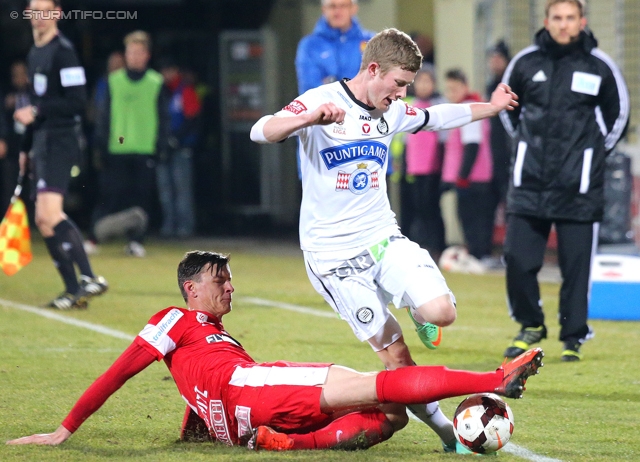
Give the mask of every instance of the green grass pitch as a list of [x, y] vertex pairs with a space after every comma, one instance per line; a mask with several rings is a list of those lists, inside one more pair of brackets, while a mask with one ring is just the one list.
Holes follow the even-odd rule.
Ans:
[[[359, 343], [347, 325], [336, 318], [315, 316], [250, 303], [250, 297], [293, 304], [333, 313], [308, 282], [301, 254], [293, 244], [217, 239], [178, 244], [150, 242], [146, 259], [136, 259], [122, 255], [122, 242], [104, 246], [92, 260], [95, 271], [109, 279], [110, 292], [91, 302], [89, 309], [58, 314], [136, 335], [152, 314], [169, 305], [184, 306], [176, 284], [176, 267], [184, 252], [196, 248], [230, 253], [235, 290], [233, 312], [225, 317], [224, 324], [256, 360], [330, 361], [364, 371], [380, 369], [381, 365], [367, 344]], [[557, 284], [543, 284], [542, 293], [550, 336], [541, 345], [547, 354], [540, 375], [530, 378], [524, 400], [508, 400], [515, 415], [515, 431], [509, 446], [528, 451], [530, 460], [591, 461], [640, 460], [640, 444], [637, 438], [640, 427], [640, 339], [637, 322], [591, 321], [597, 336], [583, 347], [585, 359], [577, 363], [561, 363], [557, 320]], [[261, 461], [265, 460], [306, 461], [369, 461], [464, 460], [465, 456], [444, 454], [436, 435], [416, 420], [388, 441], [369, 450], [352, 453], [335, 451], [276, 453], [255, 452], [208, 443], [182, 443], [177, 440], [184, 404], [163, 363], [156, 363], [127, 383], [65, 443], [58, 447], [13, 447], [0, 445], [0, 461], [75, 461], [122, 460], [159, 461]], [[82, 392], [116, 359], [129, 342], [0, 304], [0, 441], [29, 434], [54, 431]], [[440, 348], [432, 352], [421, 346], [404, 311], [396, 312], [415, 360], [420, 364], [443, 364], [449, 367], [483, 371], [498, 368], [503, 351], [519, 327], [507, 315], [503, 277], [444, 274], [458, 301], [458, 320], [445, 330]], [[0, 299], [40, 307], [61, 290], [61, 283], [39, 238], [34, 239], [34, 261], [12, 278], [0, 273]], [[441, 401], [443, 410], [450, 418], [461, 397]], [[500, 461], [527, 460], [503, 449], [497, 456]]]

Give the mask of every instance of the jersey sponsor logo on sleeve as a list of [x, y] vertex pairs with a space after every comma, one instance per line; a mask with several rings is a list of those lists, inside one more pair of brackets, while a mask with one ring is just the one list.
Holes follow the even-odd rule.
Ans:
[[283, 108], [283, 110], [291, 112], [297, 115], [301, 114], [303, 112], [307, 111], [306, 107], [303, 103], [298, 100], [293, 101]]
[[369, 160], [378, 163], [382, 168], [387, 160], [388, 149], [386, 145], [377, 141], [359, 141], [326, 148], [320, 151], [320, 155], [324, 162], [328, 170], [332, 169], [339, 166], [353, 162], [360, 162]]
[[78, 86], [86, 84], [86, 79], [85, 75], [84, 68], [80, 66], [65, 68], [60, 69], [60, 73], [61, 85], [64, 87]]
[[597, 96], [598, 95], [602, 79], [603, 78], [598, 75], [581, 72], [574, 72], [573, 74], [571, 90], [576, 92], [593, 96]]
[[156, 325], [148, 324], [139, 334], [140, 337], [147, 342], [157, 350], [164, 355], [175, 349], [175, 342], [166, 334], [175, 326], [177, 322], [184, 314], [178, 309], [171, 309]]
[[405, 114], [409, 116], [416, 116], [417, 114], [417, 113], [416, 109], [412, 106], [411, 106], [406, 103], [405, 104]]
[[47, 76], [43, 74], [39, 73], [35, 73], [33, 83], [35, 95], [41, 96], [45, 94], [47, 89]]

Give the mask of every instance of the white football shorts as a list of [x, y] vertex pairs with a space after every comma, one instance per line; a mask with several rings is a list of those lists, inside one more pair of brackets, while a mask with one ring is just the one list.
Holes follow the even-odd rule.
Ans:
[[394, 235], [371, 247], [338, 251], [318, 252], [303, 251], [309, 279], [317, 292], [321, 294], [338, 315], [349, 324], [360, 341], [368, 341], [375, 351], [380, 351], [398, 340], [402, 334], [400, 326], [388, 307], [389, 303], [393, 303], [396, 308], [416, 308], [427, 302], [445, 294], [451, 293], [442, 274], [437, 265], [426, 250], [402, 235]]

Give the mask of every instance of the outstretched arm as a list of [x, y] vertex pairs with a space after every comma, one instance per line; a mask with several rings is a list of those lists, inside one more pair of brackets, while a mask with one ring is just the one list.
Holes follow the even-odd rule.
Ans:
[[520, 104], [517, 101], [518, 97], [506, 83], [500, 83], [492, 94], [489, 103], [471, 103], [472, 121], [496, 116], [503, 110], [512, 110]]
[[511, 111], [518, 106], [518, 96], [512, 92], [508, 85], [501, 83], [492, 94], [491, 100], [487, 103], [448, 104], [437, 104], [427, 109], [428, 118], [426, 125], [421, 129], [435, 131], [457, 128], [470, 123], [474, 121], [495, 116], [503, 110]]
[[37, 434], [7, 441], [7, 444], [22, 444], [57, 445], [62, 443], [70, 437], [84, 421], [100, 408], [105, 401], [123, 385], [127, 380], [143, 370], [156, 360], [155, 356], [134, 341], [104, 374], [97, 379], [84, 393], [76, 403], [69, 414], [55, 432], [47, 434]]
[[252, 127], [250, 136], [252, 141], [259, 143], [275, 143], [284, 140], [293, 133], [300, 129], [315, 125], [328, 125], [334, 123], [341, 123], [344, 119], [345, 111], [332, 103], [326, 103], [309, 113], [302, 113], [298, 115], [286, 115], [264, 116]]

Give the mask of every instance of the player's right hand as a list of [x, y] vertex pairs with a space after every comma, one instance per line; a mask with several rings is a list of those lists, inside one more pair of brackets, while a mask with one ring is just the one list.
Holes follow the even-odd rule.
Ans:
[[346, 112], [345, 110], [340, 108], [333, 103], [325, 103], [320, 106], [314, 111], [310, 115], [311, 122], [310, 125], [329, 125], [333, 123], [343, 123]]
[[22, 437], [17, 439], [7, 441], [6, 445], [25, 445], [29, 444], [57, 446], [65, 441], [71, 436], [71, 432], [61, 425], [55, 432], [47, 434], [36, 434], [29, 436]]

